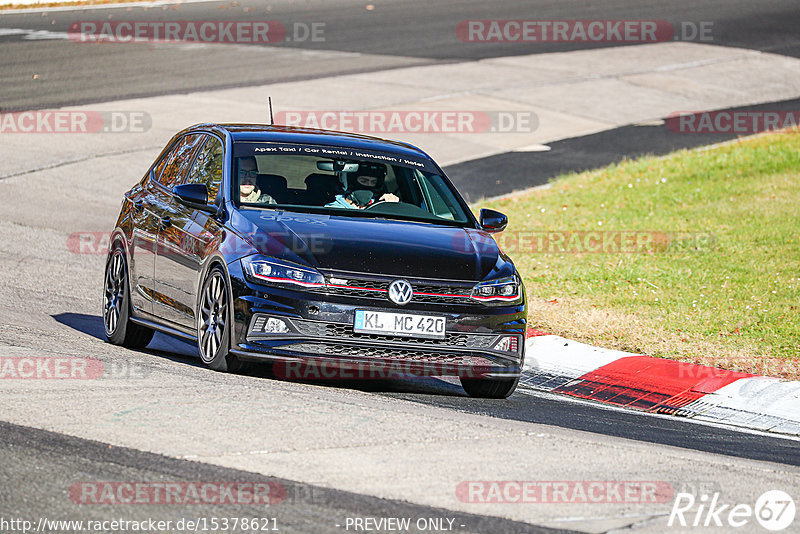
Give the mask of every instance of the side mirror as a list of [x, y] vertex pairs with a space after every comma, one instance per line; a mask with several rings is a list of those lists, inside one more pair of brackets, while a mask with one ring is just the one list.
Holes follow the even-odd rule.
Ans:
[[190, 207], [211, 213], [217, 213], [217, 207], [208, 204], [208, 191], [206, 185], [202, 184], [182, 184], [174, 187], [172, 191], [175, 197], [183, 204]]
[[492, 233], [501, 232], [506, 228], [508, 221], [507, 216], [494, 210], [483, 208], [480, 212], [479, 222], [481, 227], [488, 232]]

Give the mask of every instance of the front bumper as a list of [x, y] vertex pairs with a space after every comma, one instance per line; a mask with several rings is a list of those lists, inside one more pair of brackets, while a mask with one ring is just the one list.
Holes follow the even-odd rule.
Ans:
[[[353, 377], [384, 377], [384, 373], [411, 375], [498, 378], [520, 376], [524, 360], [526, 313], [525, 303], [505, 306], [486, 306], [479, 303], [449, 303], [413, 302], [401, 307], [386, 299], [330, 294], [253, 284], [231, 268], [231, 276], [234, 295], [234, 334], [231, 351], [243, 358], [278, 361], [287, 364], [335, 365], [337, 371], [353, 370]], [[356, 310], [385, 311], [445, 317], [445, 339], [423, 339], [397, 336], [355, 333], [353, 327]], [[278, 319], [286, 326], [286, 333], [263, 332], [263, 326], [269, 318]], [[498, 342], [507, 337], [514, 337], [513, 350], [497, 350]]]

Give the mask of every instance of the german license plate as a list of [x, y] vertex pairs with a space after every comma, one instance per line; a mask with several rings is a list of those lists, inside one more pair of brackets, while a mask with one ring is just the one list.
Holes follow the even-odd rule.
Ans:
[[354, 329], [355, 333], [365, 333], [434, 339], [444, 339], [446, 321], [444, 317], [360, 310], [356, 310], [355, 314]]

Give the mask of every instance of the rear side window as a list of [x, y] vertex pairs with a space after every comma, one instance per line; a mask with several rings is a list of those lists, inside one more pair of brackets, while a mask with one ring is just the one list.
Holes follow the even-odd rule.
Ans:
[[223, 172], [223, 146], [221, 141], [215, 137], [208, 135], [205, 142], [202, 146], [188, 177], [187, 183], [200, 183], [206, 185], [208, 192], [208, 197], [211, 202], [217, 197], [221, 184]]
[[187, 173], [195, 152], [204, 136], [197, 134], [193, 134], [185, 136], [177, 142], [173, 149], [164, 157], [155, 170], [156, 180], [169, 189], [178, 184]]

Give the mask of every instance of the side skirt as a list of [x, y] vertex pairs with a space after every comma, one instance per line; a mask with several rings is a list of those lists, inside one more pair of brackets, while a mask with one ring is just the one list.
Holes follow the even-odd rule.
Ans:
[[130, 317], [129, 320], [135, 323], [169, 335], [175, 336], [190, 342], [196, 343], [197, 340], [196, 336], [160, 323], [137, 317]]

